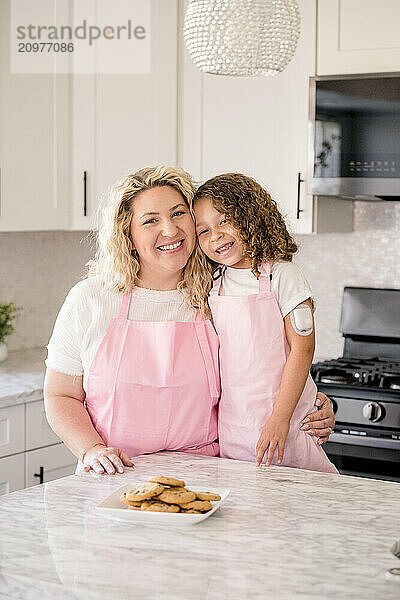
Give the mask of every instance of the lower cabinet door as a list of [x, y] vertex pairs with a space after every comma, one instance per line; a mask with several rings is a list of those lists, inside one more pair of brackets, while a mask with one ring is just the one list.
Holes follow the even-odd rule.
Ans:
[[38, 401], [32, 402], [26, 404], [26, 426], [25, 449], [28, 451], [38, 448], [42, 448], [51, 445], [60, 444], [61, 440], [52, 430], [49, 425], [46, 416], [43, 399]]
[[15, 455], [24, 451], [25, 423], [25, 406], [23, 404], [19, 405], [5, 407], [0, 409], [0, 456], [3, 457], [10, 455]]
[[0, 495], [19, 490], [25, 488], [24, 465], [24, 452], [13, 456], [5, 457], [0, 459]]
[[59, 444], [31, 451], [25, 453], [25, 487], [30, 487], [38, 484], [47, 482], [73, 474], [76, 468], [77, 459], [67, 448], [64, 444]]

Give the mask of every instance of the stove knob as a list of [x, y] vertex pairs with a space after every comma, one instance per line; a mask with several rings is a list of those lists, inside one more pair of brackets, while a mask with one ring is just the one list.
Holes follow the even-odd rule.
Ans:
[[363, 416], [370, 421], [375, 422], [379, 421], [381, 419], [382, 415], [382, 408], [378, 403], [374, 402], [369, 402], [363, 406]]

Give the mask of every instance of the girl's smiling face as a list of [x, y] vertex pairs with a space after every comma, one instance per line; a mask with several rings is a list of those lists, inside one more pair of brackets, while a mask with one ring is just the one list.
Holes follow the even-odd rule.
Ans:
[[207, 257], [216, 262], [223, 265], [235, 268], [250, 268], [250, 261], [246, 254], [245, 248], [238, 231], [228, 222], [224, 214], [220, 213], [214, 206], [211, 200], [206, 197], [202, 197], [195, 201], [194, 211], [196, 222], [196, 230], [200, 247]]

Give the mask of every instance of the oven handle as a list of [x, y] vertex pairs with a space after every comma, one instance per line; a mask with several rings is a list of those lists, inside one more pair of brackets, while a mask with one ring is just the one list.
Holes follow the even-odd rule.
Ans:
[[353, 445], [374, 447], [381, 448], [396, 449], [400, 449], [400, 440], [394, 440], [385, 438], [381, 438], [369, 436], [360, 436], [348, 434], [343, 434], [334, 432], [329, 438], [329, 442], [333, 442], [344, 443]]

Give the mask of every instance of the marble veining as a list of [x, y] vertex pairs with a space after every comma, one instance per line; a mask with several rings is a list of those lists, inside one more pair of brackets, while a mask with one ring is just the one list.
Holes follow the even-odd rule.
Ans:
[[[385, 578], [385, 571], [399, 562], [390, 554], [390, 547], [400, 532], [399, 498], [400, 484], [277, 467], [257, 468], [250, 463], [178, 453], [167, 452], [135, 458], [135, 466], [122, 475], [111, 476], [82, 473], [4, 496], [0, 500], [0, 598], [114, 600], [137, 598], [178, 600], [265, 599], [399, 599], [400, 585]], [[95, 506], [113, 491], [129, 482], [140, 482], [155, 474], [172, 475], [210, 490], [215, 486], [231, 488], [231, 493], [218, 511], [208, 519], [190, 528], [180, 530], [141, 526], [110, 520], [95, 510]]]

